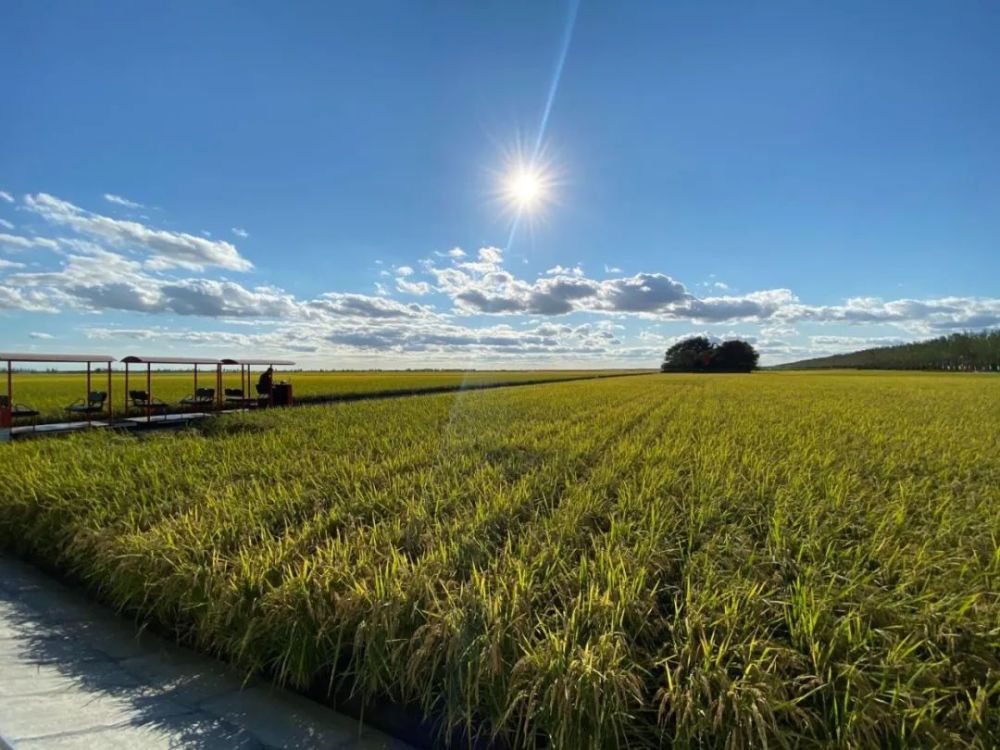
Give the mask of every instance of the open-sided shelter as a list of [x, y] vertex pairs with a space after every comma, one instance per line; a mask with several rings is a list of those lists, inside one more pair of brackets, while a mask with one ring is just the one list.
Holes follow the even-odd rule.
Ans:
[[[198, 398], [199, 392], [205, 392], [198, 386], [199, 366], [209, 366], [215, 369], [216, 390], [219, 388], [219, 360], [202, 358], [153, 356], [149, 357], [129, 355], [121, 360], [125, 365], [125, 408], [127, 414], [130, 403], [144, 413], [147, 422], [151, 422], [154, 415], [166, 412], [168, 404], [155, 398], [153, 390], [152, 365], [193, 366], [193, 377], [194, 399]], [[144, 391], [129, 390], [130, 365], [145, 365], [145, 376], [146, 386]], [[201, 403], [204, 408], [212, 408], [213, 401], [211, 395]], [[193, 399], [182, 405], [186, 406], [195, 403]]]
[[[23, 352], [19, 353], [0, 352], [0, 362], [6, 362], [6, 396], [0, 399], [0, 441], [10, 439], [14, 419], [21, 417], [38, 417], [38, 412], [29, 406], [15, 404], [13, 386], [13, 363], [56, 364], [78, 363], [86, 365], [86, 377], [85, 396], [72, 404], [66, 406], [67, 414], [84, 417], [88, 424], [96, 415], [103, 415], [106, 409], [108, 419], [112, 419], [112, 381], [111, 364], [116, 359], [108, 355], [94, 354], [47, 354]], [[107, 392], [92, 391], [92, 366], [96, 363], [106, 364], [107, 384]], [[65, 427], [72, 426], [67, 423]]]
[[[296, 362], [279, 359], [239, 359], [227, 358], [220, 361], [220, 390], [222, 383], [222, 367], [227, 366], [239, 366], [241, 387], [238, 392], [234, 389], [226, 389], [225, 398], [227, 402], [244, 408], [257, 405], [266, 397], [268, 405], [276, 405], [276, 385], [272, 382], [266, 393], [257, 393], [256, 397], [251, 394], [251, 388], [253, 387], [251, 369], [256, 366], [272, 367], [277, 366], [294, 366]], [[280, 405], [291, 405], [291, 388], [289, 384], [283, 384], [281, 394]]]

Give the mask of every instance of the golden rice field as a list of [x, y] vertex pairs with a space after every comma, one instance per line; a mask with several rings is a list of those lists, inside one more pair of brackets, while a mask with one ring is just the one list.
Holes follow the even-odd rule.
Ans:
[[652, 375], [308, 407], [218, 418], [197, 431], [138, 438], [99, 433], [1, 446], [0, 546], [78, 577], [97, 595], [201, 648], [300, 688], [340, 686], [412, 706], [449, 728], [518, 748], [797, 747], [995, 747], [1000, 741], [1000, 380], [984, 374], [760, 373], [752, 375]]
[[[416, 392], [455, 387], [479, 387], [499, 384], [600, 377], [630, 372], [609, 370], [493, 371], [402, 371], [284, 372], [276, 369], [275, 382], [286, 380], [292, 383], [296, 399], [304, 400], [359, 395]], [[13, 375], [14, 402], [28, 406], [41, 413], [39, 422], [66, 420], [65, 406], [86, 396], [86, 375], [81, 372], [18, 372]], [[152, 371], [150, 386], [154, 397], [168, 403], [173, 410], [182, 411], [181, 399], [194, 394], [194, 371]], [[117, 365], [112, 375], [112, 405], [116, 413], [122, 414], [127, 406], [124, 371]], [[147, 390], [146, 368], [133, 368], [130, 373], [128, 390]], [[224, 371], [223, 388], [241, 388], [239, 368], [227, 367]], [[214, 368], [199, 369], [198, 386], [216, 388], [216, 375]], [[91, 390], [107, 391], [107, 373], [92, 373]], [[252, 373], [251, 394], [263, 368], [255, 368]], [[5, 380], [0, 387], [0, 393], [7, 393]]]

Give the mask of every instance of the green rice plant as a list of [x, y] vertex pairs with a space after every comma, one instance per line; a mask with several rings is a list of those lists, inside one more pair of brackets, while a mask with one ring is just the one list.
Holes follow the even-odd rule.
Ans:
[[295, 687], [345, 690], [409, 704], [443, 729], [522, 748], [755, 747], [994, 747], [1000, 740], [1000, 393], [990, 375], [814, 372], [741, 375], [656, 375], [329, 405], [222, 417], [194, 430], [142, 438], [96, 433], [0, 447], [9, 478], [0, 488], [0, 547], [75, 575], [103, 599], [206, 651]]

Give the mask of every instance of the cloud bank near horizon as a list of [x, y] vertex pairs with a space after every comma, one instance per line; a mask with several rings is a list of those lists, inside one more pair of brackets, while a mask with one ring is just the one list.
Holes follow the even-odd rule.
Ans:
[[[232, 243], [93, 212], [45, 192], [10, 199], [23, 214], [38, 218], [45, 231], [13, 231], [7, 220], [0, 236], [0, 312], [40, 314], [127, 314], [143, 325], [82, 325], [79, 332], [92, 339], [298, 351], [321, 357], [398, 355], [410, 362], [531, 362], [560, 361], [625, 362], [653, 366], [680, 326], [717, 337], [739, 336], [752, 340], [769, 360], [784, 360], [1000, 325], [1000, 299], [954, 296], [920, 299], [849, 298], [836, 305], [810, 304], [785, 287], [739, 293], [718, 280], [702, 283], [703, 294], [659, 269], [627, 275], [609, 264], [598, 278], [578, 266], [556, 266], [529, 279], [510, 271], [501, 248], [483, 247], [474, 252], [456, 246], [381, 272], [375, 294], [333, 289], [308, 298], [261, 281], [234, 280], [223, 273], [255, 274], [254, 264]], [[795, 326], [891, 327], [899, 336], [806, 335]], [[123, 209], [141, 209], [143, 204], [108, 193], [104, 201]], [[190, 326], [164, 325], [159, 316], [190, 319]], [[253, 322], [254, 332], [224, 330]], [[235, 227], [231, 232], [242, 241], [250, 233]], [[669, 323], [674, 332], [658, 330]]]

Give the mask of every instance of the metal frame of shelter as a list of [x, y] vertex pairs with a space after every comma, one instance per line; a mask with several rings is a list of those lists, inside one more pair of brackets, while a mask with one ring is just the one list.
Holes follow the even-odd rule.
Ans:
[[[219, 393], [222, 394], [222, 367], [227, 366], [240, 366], [241, 388], [244, 395], [242, 407], [246, 408], [247, 403], [259, 402], [259, 398], [254, 398], [249, 391], [252, 386], [251, 367], [256, 366], [295, 366], [295, 362], [289, 360], [273, 359], [239, 359], [227, 358], [219, 361]], [[273, 407], [274, 395], [274, 385], [272, 381], [268, 396], [268, 404]]]
[[[28, 353], [8, 353], [0, 352], [0, 362], [6, 362], [7, 398], [7, 406], [0, 408], [0, 429], [8, 430], [12, 428], [14, 406], [13, 395], [13, 363], [87, 363], [85, 404], [89, 404], [92, 382], [92, 363], [103, 363], [107, 365], [107, 418], [110, 422], [113, 416], [112, 391], [112, 374], [111, 363], [116, 362], [115, 358], [108, 355], [88, 354], [50, 354]], [[87, 423], [92, 421], [94, 415], [89, 411], [85, 413]]]
[[147, 423], [152, 422], [153, 410], [152, 365], [193, 365], [194, 371], [194, 393], [197, 394], [198, 384], [198, 365], [209, 365], [216, 368], [216, 385], [218, 390], [221, 379], [220, 361], [215, 359], [175, 357], [146, 357], [131, 355], [120, 360], [125, 366], [125, 382], [124, 386], [125, 396], [125, 412], [127, 416], [129, 409], [129, 364], [146, 365], [146, 401], [145, 414]]

